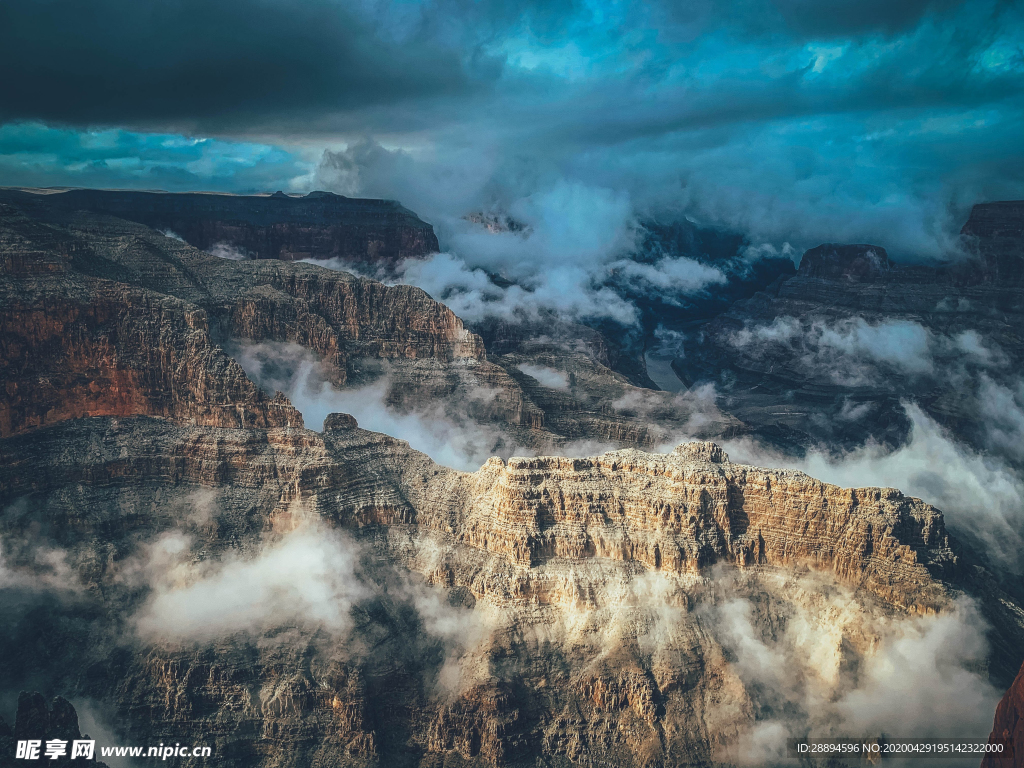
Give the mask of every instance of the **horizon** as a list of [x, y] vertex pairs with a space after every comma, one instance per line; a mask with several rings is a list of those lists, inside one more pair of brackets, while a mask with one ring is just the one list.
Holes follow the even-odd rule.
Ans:
[[702, 226], [744, 234], [755, 247], [804, 249], [820, 242], [878, 242], [883, 237], [897, 261], [921, 261], [947, 255], [973, 201], [1024, 199], [1024, 155], [1018, 133], [1024, 118], [1024, 8], [998, 0], [839, 3], [826, 12], [800, 0], [752, 0], [725, 11], [708, 2], [533, 4], [514, 10], [498, 4], [441, 0], [385, 5], [277, 0], [252, 7], [230, 0], [213, 4], [160, 2], [144, 11], [120, 0], [105, 0], [85, 14], [69, 0], [5, 7], [0, 14], [0, 61], [15, 76], [0, 84], [0, 182], [14, 186], [190, 190], [232, 193], [330, 191], [351, 196], [397, 200], [436, 226], [443, 241], [459, 230], [457, 219], [475, 210], [532, 216], [535, 230], [554, 216], [578, 216], [581, 227], [604, 228], [607, 251], [635, 219], [686, 217]]

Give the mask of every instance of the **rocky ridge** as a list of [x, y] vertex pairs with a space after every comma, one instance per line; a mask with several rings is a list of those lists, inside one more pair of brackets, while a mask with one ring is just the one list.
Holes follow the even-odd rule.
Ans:
[[280, 192], [270, 195], [236, 195], [205, 193], [174, 193], [120, 190], [73, 189], [60, 191], [0, 189], [0, 202], [47, 212], [93, 212], [136, 222], [161, 231], [168, 231], [203, 251], [225, 246], [237, 257], [291, 261], [306, 259], [335, 259], [391, 267], [406, 258], [418, 258], [440, 250], [432, 227], [395, 201], [350, 198], [326, 192], [313, 192], [301, 197]]
[[[722, 612], [746, 604], [762, 643], [782, 642], [789, 624], [820, 629], [836, 669], [828, 696], [856, 687], [872, 654], [894, 625], [956, 612], [957, 598], [971, 597], [991, 627], [983, 671], [1004, 686], [1020, 666], [1024, 612], [951, 540], [938, 510], [892, 489], [841, 489], [797, 473], [736, 465], [713, 443], [688, 443], [665, 455], [625, 449], [587, 458], [497, 457], [472, 474], [446, 469], [393, 438], [363, 430], [345, 414], [327, 418], [322, 434], [304, 429], [287, 400], [263, 395], [218, 344], [233, 338], [296, 343], [317, 351], [341, 385], [359, 379], [367, 362], [384, 360], [421, 381], [420, 393], [467, 370], [510, 379], [527, 403], [540, 386], [487, 361], [480, 344], [449, 311], [413, 288], [392, 288], [303, 264], [222, 262], [136, 224], [83, 214], [43, 221], [0, 208], [8, 334], [3, 335], [8, 431], [0, 439], [0, 497], [5, 581], [0, 596], [14, 631], [2, 638], [0, 677], [10, 687], [101, 701], [126, 742], [174, 739], [213, 744], [215, 764], [236, 766], [562, 765], [596, 760], [629, 766], [729, 764], [734, 745], [787, 707], [816, 728], [815, 712], [765, 699], [762, 682], [745, 677]], [[209, 600], [237, 600], [224, 581], [241, 569], [249, 592], [264, 575], [288, 595], [309, 595], [306, 573], [325, 558], [353, 564], [338, 602], [352, 605], [341, 621], [300, 613], [243, 615], [216, 609], [198, 626], [166, 607], [198, 585]], [[305, 542], [303, 569], [244, 568], [296, 542]], [[72, 404], [46, 411], [59, 394]], [[847, 606], [838, 617], [830, 595]]]
[[987, 756], [982, 763], [982, 768], [1018, 768], [1024, 764], [1024, 665], [997, 707], [989, 743], [1013, 744], [1013, 758]]
[[[164, 419], [106, 417], [72, 420], [0, 443], [0, 489], [5, 507], [21, 504], [25, 511], [4, 516], [4, 541], [38, 541], [42, 532], [63, 551], [92, 628], [63, 650], [63, 664], [31, 645], [5, 649], [5, 677], [15, 685], [47, 671], [54, 689], [105, 701], [130, 738], [210, 738], [221, 764], [308, 764], [318, 755], [330, 765], [423, 765], [452, 753], [485, 765], [518, 765], [528, 758], [600, 756], [623, 765], [662, 765], [672, 753], [703, 755], [696, 764], [716, 764], [713, 756], [753, 719], [756, 695], [731, 671], [719, 638], [700, 624], [719, 584], [740, 579], [726, 594], [747, 596], [786, 616], [823, 590], [854, 588], [864, 611], [840, 639], [849, 655], [869, 653], [872, 616], [943, 614], [964, 588], [997, 614], [1006, 598], [968, 574], [935, 509], [890, 489], [839, 489], [794, 472], [733, 465], [714, 443], [691, 443], [666, 456], [626, 450], [587, 459], [541, 458], [495, 459], [473, 474], [441, 468], [403, 443], [336, 418], [322, 435], [299, 428], [241, 429], [174, 425]], [[229, 632], [216, 642], [146, 640], [133, 620], [147, 594], [124, 582], [138, 556], [170, 532], [188, 533], [190, 558], [215, 564], [237, 549], [251, 559], [304, 525], [347, 531], [376, 569], [405, 568], [463, 606], [451, 617], [468, 637], [486, 627], [485, 636], [456, 655], [461, 682], [449, 695], [432, 693], [445, 662], [445, 651], [423, 641], [424, 628], [392, 617], [383, 624], [373, 601], [360, 605], [357, 626], [348, 638], [327, 643], [315, 623], [279, 635], [267, 627], [258, 646], [243, 632]], [[654, 583], [665, 592], [674, 641], [652, 647], [647, 635], [660, 626], [646, 599], [627, 596]], [[67, 617], [59, 611], [42, 621], [58, 636], [68, 636]], [[1024, 628], [1003, 618], [1011, 633], [999, 647], [1019, 648]], [[614, 663], [606, 667], [604, 631], [615, 625]], [[12, 566], [29, 567], [31, 548], [7, 553]], [[992, 657], [992, 673], [999, 677], [1018, 659]], [[202, 494], [213, 494], [207, 518], [194, 515]], [[738, 712], [716, 727], [723, 701]], [[825, 579], [811, 590], [794, 589], [802, 578]], [[403, 662], [402, 647], [416, 649], [418, 662]], [[796, 577], [781, 593], [772, 580]], [[565, 626], [583, 621], [577, 641]]]
[[[198, 371], [187, 371], [173, 357], [168, 345], [185, 346], [185, 334], [208, 352], [219, 381], [250, 387], [219, 349], [252, 342], [294, 344], [315, 353], [324, 380], [337, 387], [358, 386], [388, 377], [387, 403], [410, 409], [421, 403], [445, 403], [471, 421], [501, 431], [515, 445], [538, 448], [576, 440], [625, 443], [650, 448], [665, 442], [675, 423], [681, 432], [695, 406], [637, 387], [588, 353], [568, 355], [557, 365], [577, 371], [567, 392], [554, 391], [519, 373], [517, 356], [490, 362], [480, 337], [470, 332], [452, 312], [415, 287], [391, 286], [311, 265], [267, 260], [233, 261], [217, 258], [139, 224], [103, 216], [11, 205], [2, 207], [0, 238], [6, 282], [9, 372], [12, 390], [4, 425], [50, 423], [64, 412], [82, 415], [119, 412], [114, 402], [100, 405], [76, 390], [61, 398], [62, 389], [101, 388], [105, 399], [136, 396], [128, 385], [100, 388], [81, 372], [102, 365], [125, 365], [169, 397], [184, 385], [164, 386], [176, 375], [195, 379]], [[664, 428], [652, 429], [647, 413], [620, 413], [614, 404], [625, 396], [639, 397], [662, 412]], [[76, 350], [61, 353], [78, 359], [74, 365], [43, 344], [56, 343], [71, 315], [81, 341]], [[125, 310], [120, 333], [110, 333], [110, 310], [89, 321], [93, 299]], [[296, 414], [270, 421], [263, 412], [249, 417], [264, 423], [298, 423]], [[24, 332], [39, 322], [51, 329], [37, 338]], [[65, 308], [49, 307], [50, 296], [65, 296]], [[134, 334], [127, 327], [136, 321], [154, 326]], [[170, 404], [159, 404], [150, 411], [155, 415], [169, 412]], [[166, 318], [181, 316], [181, 320], [153, 319], [166, 306]], [[129, 343], [135, 351], [111, 349]], [[163, 359], [154, 354], [163, 345]]]
[[1019, 284], [1024, 271], [1024, 236], [1020, 227], [1024, 201], [976, 205], [963, 229], [963, 258], [941, 266], [895, 265], [881, 246], [823, 244], [804, 253], [797, 275], [778, 281], [751, 299], [739, 301], [700, 330], [673, 367], [684, 383], [714, 382], [722, 396], [723, 410], [756, 429], [760, 435], [789, 449], [816, 443], [853, 447], [870, 438], [896, 446], [905, 439], [908, 425], [900, 400], [912, 398], [932, 417], [980, 447], [986, 447], [974, 394], [964, 397], [966, 384], [983, 376], [1000, 385], [1014, 387], [1014, 375], [1024, 361], [1024, 295]]
[[[74, 707], [63, 697], [57, 696], [49, 704], [39, 692], [24, 692], [18, 698], [15, 722], [12, 730], [0, 716], [0, 767], [9, 768], [26, 764], [15, 758], [17, 741], [34, 740], [44, 743], [54, 739], [65, 742], [65, 755], [52, 758], [46, 758], [40, 748], [40, 759], [46, 759], [49, 765], [64, 767], [84, 764], [82, 756], [71, 758], [72, 745], [75, 740], [90, 739], [88, 734], [83, 735], [79, 727], [78, 715]], [[87, 764], [100, 768], [106, 768], [106, 764], [94, 759]]]
[[387, 286], [315, 267], [274, 262], [233, 263], [217, 259], [137, 224], [85, 217], [62, 223], [40, 222], [6, 205], [0, 211], [0, 245], [3, 249], [3, 364], [7, 391], [0, 420], [4, 435], [65, 418], [89, 415], [151, 413], [224, 426], [301, 424], [301, 416], [283, 402], [268, 400], [220, 346], [233, 338], [301, 343], [319, 354], [334, 380], [343, 385], [353, 364], [364, 358], [400, 362], [429, 359], [437, 370], [448, 364], [488, 367], [481, 344], [450, 311], [415, 288]]

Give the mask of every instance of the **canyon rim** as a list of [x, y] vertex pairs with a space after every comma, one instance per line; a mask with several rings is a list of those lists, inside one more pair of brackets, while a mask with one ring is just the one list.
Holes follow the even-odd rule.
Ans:
[[1024, 8], [996, 0], [807, 3], [800, 0], [542, 3], [179, 0], [0, 3], [0, 744], [0, 767], [173, 764], [238, 768], [611, 768], [910, 765], [1024, 766], [1024, 169], [1019, 130], [1024, 118]]

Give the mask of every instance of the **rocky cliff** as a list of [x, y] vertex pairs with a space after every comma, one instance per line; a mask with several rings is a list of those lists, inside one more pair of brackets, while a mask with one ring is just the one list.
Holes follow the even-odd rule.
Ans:
[[235, 263], [217, 259], [137, 224], [76, 214], [59, 221], [30, 218], [22, 208], [0, 207], [0, 247], [3, 253], [1, 365], [5, 368], [6, 396], [0, 408], [0, 429], [4, 435], [67, 418], [91, 415], [143, 413], [224, 426], [301, 424], [301, 417], [289, 406], [269, 401], [219, 345], [233, 338], [299, 343], [318, 353], [339, 385], [361, 359], [405, 361], [432, 360], [440, 367], [461, 362], [486, 367], [482, 345], [451, 312], [414, 287], [392, 287], [309, 266], [267, 262]]
[[1011, 686], [1006, 692], [997, 708], [989, 743], [1013, 743], [1013, 758], [989, 757], [982, 761], [982, 768], [1018, 768], [1024, 764], [1024, 666]]
[[[689, 443], [668, 456], [622, 451], [587, 459], [495, 459], [476, 473], [458, 473], [438, 466], [402, 443], [335, 418], [323, 435], [296, 428], [244, 429], [175, 426], [164, 419], [76, 419], [0, 442], [0, 487], [8, 568], [17, 575], [59, 560], [67, 570], [59, 595], [26, 613], [25, 594], [12, 612], [16, 625], [68, 640], [59, 646], [6, 639], [3, 676], [14, 687], [46, 679], [49, 690], [102, 703], [127, 742], [173, 740], [211, 744], [221, 765], [435, 765], [459, 756], [482, 765], [518, 765], [536, 761], [604, 759], [618, 765], [717, 764], [741, 735], [771, 713], [755, 681], [745, 680], [722, 616], [738, 601], [768, 612], [780, 641], [790, 623], [816, 633], [855, 670], [901, 621], [955, 612], [954, 597], [967, 589], [1011, 634], [992, 647], [1020, 648], [1022, 629], [1006, 596], [990, 591], [963, 566], [936, 510], [891, 489], [838, 489], [797, 473], [733, 465], [713, 443]], [[326, 565], [342, 554], [358, 567], [340, 586]], [[323, 588], [352, 614], [338, 618], [314, 597]], [[987, 663], [997, 680], [1020, 659], [993, 655]], [[298, 613], [274, 599], [275, 589], [300, 605]], [[256, 603], [233, 590], [236, 571]], [[844, 672], [833, 685], [858, 687]], [[293, 571], [281, 552], [305, 564]], [[828, 599], [846, 607], [835, 616]]]
[[694, 415], [664, 392], [647, 396], [585, 354], [529, 358], [565, 369], [538, 370], [508, 351], [497, 366], [451, 312], [414, 288], [390, 287], [301, 263], [222, 261], [132, 222], [84, 213], [35, 215], [26, 207], [0, 207], [4, 434], [0, 436], [0, 704], [9, 716], [17, 692], [39, 690], [49, 724], [52, 696], [92, 710], [122, 744], [177, 742], [212, 746], [211, 766], [326, 766], [722, 765], [766, 762], [788, 734], [880, 727], [856, 714], [891, 700], [891, 659], [941, 653], [956, 695], [931, 668], [900, 696], [989, 704], [990, 684], [1006, 687], [1022, 662], [1024, 611], [947, 532], [941, 511], [892, 489], [841, 489], [799, 473], [736, 464], [713, 442], [688, 442], [665, 454], [623, 449], [585, 458], [495, 457], [473, 473], [443, 467], [400, 440], [365, 430], [344, 413], [325, 418], [323, 432], [307, 430], [288, 400], [261, 392], [224, 348], [237, 340], [295, 344], [318, 353], [327, 378], [339, 386], [366, 379], [373, 364], [392, 366], [395, 395], [432, 397], [490, 384], [489, 418], [540, 420], [580, 402], [581, 429], [638, 429], [659, 409]]
[[[184, 385], [164, 386], [175, 375], [196, 378], [180, 360], [154, 358], [160, 344], [167, 358], [171, 347], [195, 344], [209, 349], [209, 366], [231, 372], [216, 379], [251, 387], [220, 349], [257, 341], [297, 345], [316, 354], [319, 374], [332, 385], [357, 387], [386, 377], [388, 404], [407, 409], [438, 403], [489, 431], [501, 431], [507, 443], [536, 449], [582, 439], [655, 448], [683, 430], [699, 407], [635, 387], [592, 354], [567, 351], [558, 345], [489, 360], [480, 337], [468, 331], [453, 312], [412, 286], [391, 286], [311, 265], [266, 260], [234, 261], [217, 258], [144, 226], [120, 219], [22, 204], [2, 207], [0, 250], [4, 266], [10, 346], [6, 348], [14, 389], [6, 408], [25, 411], [7, 416], [12, 426], [49, 423], [68, 414], [122, 413], [113, 402], [100, 406], [92, 401], [150, 397], [136, 392], [128, 382], [106, 388], [90, 378], [104, 359], [137, 370], [159, 367], [153, 374], [132, 374], [168, 399]], [[550, 359], [573, 377], [565, 391], [544, 387], [517, 369], [520, 362]], [[82, 337], [77, 351], [41, 348], [62, 338], [70, 311]], [[92, 386], [91, 405], [82, 404], [82, 393], [61, 391]], [[615, 407], [633, 398], [642, 401], [640, 410]], [[153, 415], [173, 413], [170, 404], [153, 405]], [[56, 306], [57, 296], [70, 297], [71, 308]], [[115, 320], [121, 324], [115, 334], [106, 326]], [[648, 418], [652, 407], [661, 413], [659, 420]], [[117, 345], [134, 347], [112, 353]], [[60, 370], [51, 378], [47, 366]]]
[[725, 397], [723, 410], [756, 428], [763, 437], [787, 447], [817, 443], [853, 447], [870, 438], [896, 446], [905, 439], [908, 425], [900, 400], [913, 399], [931, 416], [980, 448], [988, 449], [979, 412], [984, 405], [980, 389], [991, 384], [1012, 389], [1023, 358], [1024, 296], [1018, 281], [1024, 272], [1024, 240], [1019, 223], [1024, 202], [977, 205], [963, 231], [964, 256], [944, 266], [896, 265], [881, 246], [825, 244], [805, 252], [796, 276], [781, 279], [751, 299], [736, 302], [730, 309], [703, 327], [673, 366], [684, 383], [714, 382]]
[[961, 232], [966, 248], [977, 256], [983, 267], [980, 278], [987, 281], [998, 281], [1019, 285], [1024, 279], [1024, 270], [1022, 266], [1022, 244], [1024, 240], [1024, 201], [999, 201], [975, 205]]
[[283, 194], [247, 196], [206, 193], [173, 193], [114, 190], [75, 189], [41, 194], [17, 190], [0, 190], [0, 202], [64, 212], [84, 211], [113, 216], [174, 234], [200, 250], [225, 249], [235, 257], [292, 261], [303, 259], [339, 259], [359, 263], [391, 266], [406, 258], [416, 258], [440, 250], [432, 227], [395, 201], [349, 198], [326, 192], [313, 192], [301, 197]]
[[77, 711], [67, 700], [59, 696], [49, 702], [38, 692], [22, 692], [18, 697], [16, 714], [13, 730], [0, 716], [0, 767], [10, 768], [26, 764], [15, 757], [17, 741], [35, 740], [43, 744], [51, 739], [64, 742], [65, 754], [49, 758], [44, 755], [45, 747], [41, 747], [39, 759], [47, 759], [47, 764], [63, 768], [76, 765], [90, 765], [96, 768], [106, 768], [106, 764], [94, 758], [99, 754], [94, 751], [92, 760], [82, 756], [72, 757], [72, 745], [75, 740], [91, 740], [90, 735], [81, 733]]

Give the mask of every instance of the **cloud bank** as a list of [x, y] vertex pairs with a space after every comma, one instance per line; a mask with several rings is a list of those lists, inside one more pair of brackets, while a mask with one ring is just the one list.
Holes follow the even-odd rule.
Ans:
[[763, 466], [800, 469], [815, 478], [844, 487], [892, 487], [930, 503], [944, 512], [947, 522], [955, 532], [981, 544], [985, 554], [997, 565], [1017, 573], [1024, 572], [1024, 479], [1014, 467], [998, 457], [978, 452], [959, 442], [915, 404], [905, 403], [904, 407], [912, 425], [909, 441], [895, 451], [872, 443], [839, 457], [812, 450], [801, 459], [776, 453], [745, 440], [724, 442], [732, 460]]
[[152, 594], [134, 621], [141, 637], [151, 642], [204, 642], [238, 633], [263, 634], [282, 625], [321, 628], [336, 636], [345, 637], [351, 626], [350, 611], [355, 603], [371, 594], [356, 574], [357, 546], [340, 532], [306, 526], [266, 545], [255, 557], [246, 558], [232, 551], [220, 558], [195, 562], [189, 559], [190, 539], [179, 532], [166, 533], [151, 546], [146, 566]]
[[935, 332], [914, 320], [888, 319], [872, 322], [856, 317], [830, 321], [819, 319], [802, 320], [791, 316], [779, 316], [769, 324], [746, 327], [731, 334], [727, 339], [733, 346], [756, 358], [772, 358], [781, 350], [793, 356], [807, 375], [826, 378], [842, 386], [878, 385], [888, 371], [910, 377], [943, 376], [948, 382], [951, 377], [967, 383], [971, 372], [1005, 369], [1010, 361], [997, 344], [982, 338], [976, 331], [968, 330], [952, 335]]
[[[520, 216], [568, 189], [564, 207], [545, 202], [552, 214], [589, 219], [582, 237], [558, 248], [585, 252], [593, 238], [610, 248], [623, 212], [680, 214], [748, 234], [754, 246], [805, 248], [823, 242], [880, 242], [898, 259], [942, 255], [974, 201], [1024, 197], [1021, 145], [1024, 10], [1018, 4], [992, 0], [832, 3], [827, 12], [804, 0], [752, 0], [727, 6], [708, 2], [524, 3], [423, 0], [407, 3], [188, 2], [103, 0], [85, 9], [69, 0], [43, 3], [6, 4], [0, 11], [0, 66], [19, 75], [0, 83], [0, 169], [7, 184], [83, 184], [179, 189], [330, 188], [346, 193], [397, 198], [439, 227], [444, 246], [465, 259], [464, 249], [504, 250], [506, 237], [484, 246], [457, 222], [474, 209]], [[557, 223], [550, 220], [533, 245], [556, 244]], [[196, 156], [196, 141], [224, 141], [217, 152]]]
[[[721, 571], [723, 599], [699, 608], [729, 656], [730, 666], [750, 695], [754, 721], [741, 726], [737, 739], [719, 756], [746, 765], [763, 765], [786, 760], [786, 738], [888, 734], [894, 737], [946, 737], [954, 733], [986, 739], [999, 693], [978, 670], [989, 651], [984, 635], [986, 625], [972, 600], [960, 597], [947, 611], [933, 616], [888, 615], [865, 599], [817, 574], [799, 577], [770, 574], [748, 579]], [[722, 717], [736, 717], [736, 712], [723, 709]], [[787, 594], [784, 602], [773, 595]]]

